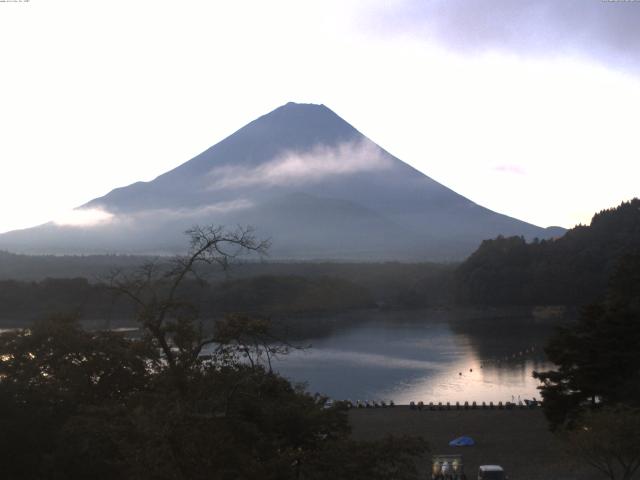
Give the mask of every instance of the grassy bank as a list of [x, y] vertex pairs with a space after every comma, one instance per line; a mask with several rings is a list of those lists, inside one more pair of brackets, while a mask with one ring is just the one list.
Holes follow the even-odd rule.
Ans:
[[[477, 410], [423, 411], [411, 410], [404, 405], [393, 408], [356, 409], [349, 412], [354, 438], [362, 440], [380, 438], [389, 434], [400, 435], [419, 435], [428, 440], [432, 453], [453, 453], [462, 454], [466, 473], [470, 480], [476, 478], [478, 466], [484, 464], [498, 464], [503, 466], [511, 480], [594, 480], [600, 477], [586, 467], [582, 468], [566, 456], [561, 443], [548, 429], [546, 421], [540, 410]], [[448, 447], [449, 441], [463, 435], [469, 435], [477, 442], [473, 447]], [[424, 470], [425, 479], [430, 467], [430, 455], [421, 460], [420, 468]]]

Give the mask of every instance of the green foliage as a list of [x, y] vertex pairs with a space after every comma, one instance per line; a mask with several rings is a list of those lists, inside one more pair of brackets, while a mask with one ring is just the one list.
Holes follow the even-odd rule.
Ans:
[[[333, 312], [357, 308], [369, 308], [375, 304], [368, 290], [348, 280], [324, 276], [323, 277], [285, 276], [262, 276], [215, 282], [198, 282], [191, 279], [182, 283], [180, 294], [186, 305], [196, 308], [210, 318], [229, 312], [239, 311], [264, 315], [273, 315]], [[115, 319], [131, 318], [135, 313], [135, 304], [124, 298], [114, 298], [112, 290], [104, 283], [89, 283], [85, 278], [72, 279], [48, 279], [38, 282], [0, 281], [0, 319], [8, 319], [14, 326], [16, 322], [42, 318], [52, 312], [81, 315], [83, 319], [96, 320]]]
[[263, 314], [272, 314], [335, 311], [341, 311], [349, 309], [369, 307], [373, 305], [372, 297], [368, 291], [347, 280], [329, 277], [307, 278], [300, 276], [274, 276], [270, 275], [234, 280], [220, 284], [213, 294], [213, 302], [220, 310], [228, 312], [235, 312], [239, 311]]
[[499, 238], [484, 241], [480, 246], [457, 270], [455, 276], [455, 296], [457, 302], [465, 304], [490, 305], [583, 305], [603, 296], [610, 275], [620, 257], [638, 250], [640, 243], [640, 199], [634, 199], [613, 209], [602, 211], [594, 216], [590, 226], [578, 226], [570, 230], [561, 239], [527, 242], [521, 237]]
[[412, 281], [412, 283], [403, 287], [396, 296], [395, 302], [401, 306], [412, 308], [429, 307], [449, 305], [454, 302], [453, 293], [453, 274], [455, 270], [455, 266], [450, 264], [442, 264], [438, 265], [432, 265], [430, 269], [419, 272], [419, 277]]
[[558, 366], [557, 370], [534, 373], [536, 377], [543, 381], [542, 393], [544, 400], [545, 413], [553, 426], [573, 425], [582, 412], [590, 406], [623, 404], [640, 406], [640, 307], [640, 255], [629, 255], [622, 258], [611, 280], [609, 292], [605, 301], [585, 308], [577, 323], [561, 328], [551, 341], [546, 350], [549, 359]]
[[230, 232], [212, 227], [190, 230], [191, 248], [186, 256], [176, 258], [169, 267], [150, 264], [125, 274], [115, 272], [109, 286], [133, 302], [141, 332], [140, 338], [128, 338], [115, 333], [84, 331], [75, 319], [57, 318], [35, 324], [32, 328], [0, 335], [0, 442], [3, 479], [156, 479], [160, 480], [237, 479], [273, 479], [362, 478], [354, 472], [368, 472], [368, 479], [416, 478], [414, 459], [427, 447], [421, 440], [388, 439], [383, 442], [351, 442], [345, 407], [325, 408], [325, 399], [311, 396], [270, 370], [270, 357], [286, 353], [291, 346], [273, 337], [268, 320], [233, 314], [218, 322], [213, 332], [205, 332], [189, 282], [203, 285], [197, 266], [216, 264], [223, 266], [242, 250], [261, 252], [266, 244], [257, 241], [247, 228]]
[[44, 471], [52, 466], [53, 454], [57, 447], [57, 434], [71, 417], [78, 415], [83, 408], [98, 405], [116, 405], [126, 403], [130, 398], [146, 388], [149, 381], [148, 361], [154, 359], [155, 353], [137, 340], [126, 340], [117, 334], [106, 332], [84, 332], [74, 319], [58, 318], [38, 323], [30, 329], [0, 334], [0, 428], [3, 434], [0, 438], [0, 451], [6, 456], [3, 467], [9, 478], [44, 478]]
[[14, 322], [24, 320], [31, 320], [45, 317], [53, 312], [69, 315], [81, 315], [86, 318], [89, 313], [91, 317], [108, 318], [113, 313], [121, 314], [127, 316], [131, 316], [131, 308], [124, 304], [114, 304], [112, 295], [106, 288], [90, 283], [86, 278], [56, 279], [48, 278], [38, 282], [21, 282], [9, 280], [0, 281], [0, 319], [6, 319]]
[[610, 480], [632, 480], [640, 467], [640, 411], [622, 407], [601, 409], [589, 412], [581, 418], [579, 427], [565, 435], [565, 439], [571, 453], [581, 461], [595, 469]]
[[313, 480], [334, 479], [338, 480], [403, 479], [415, 479], [419, 478], [413, 458], [422, 454], [428, 449], [425, 441], [419, 438], [411, 437], [388, 437], [378, 442], [357, 442], [349, 440], [344, 440], [334, 445], [328, 445], [314, 452], [307, 462], [301, 465], [302, 478]]
[[[313, 263], [237, 262], [231, 272], [223, 273], [208, 265], [198, 265], [202, 275], [207, 280], [203, 283], [192, 279], [184, 283], [182, 294], [206, 316], [239, 310], [264, 315], [291, 315], [332, 312], [355, 308], [369, 308], [372, 304], [417, 307], [440, 305], [451, 301], [450, 279], [454, 265], [428, 263], [408, 264], [395, 262], [375, 263]], [[104, 279], [114, 270], [126, 273], [136, 271], [140, 264], [154, 264], [161, 268], [168, 268], [168, 258], [113, 256], [24, 256], [0, 252], [0, 321], [10, 325], [25, 324], [54, 312], [80, 315], [84, 320], [103, 327], [108, 319], [115, 325], [122, 325], [122, 319], [130, 319], [135, 313], [131, 303], [122, 298], [115, 300], [107, 285], [101, 282], [91, 282], [86, 279]]]
[[[3, 479], [145, 479], [272, 478], [276, 479], [355, 478], [387, 478], [392, 471], [395, 478], [415, 478], [414, 457], [425, 450], [422, 440], [388, 439], [383, 442], [357, 443], [350, 440], [346, 412], [341, 408], [323, 409], [323, 399], [310, 396], [256, 362], [253, 366], [226, 356], [198, 364], [183, 373], [179, 389], [172, 371], [157, 362], [157, 350], [148, 348], [144, 340], [128, 339], [113, 333], [83, 331], [75, 320], [59, 318], [37, 324], [32, 329], [0, 335], [0, 448], [3, 464]], [[234, 338], [246, 337], [253, 325], [232, 326], [232, 320], [226, 320]]]

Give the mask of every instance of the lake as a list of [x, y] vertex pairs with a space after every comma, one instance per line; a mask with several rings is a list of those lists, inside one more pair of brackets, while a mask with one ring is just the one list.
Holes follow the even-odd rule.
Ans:
[[317, 329], [313, 334], [299, 335], [295, 343], [311, 346], [301, 351], [295, 351], [275, 361], [273, 368], [294, 382], [306, 382], [309, 392], [319, 392], [336, 399], [382, 400], [405, 404], [411, 401], [437, 402], [508, 401], [535, 397], [540, 398], [537, 388], [539, 384], [532, 376], [533, 370], [543, 370], [552, 366], [545, 360], [543, 348], [553, 328], [552, 323], [527, 316], [496, 316], [491, 314], [445, 311], [413, 311], [409, 312], [368, 312], [304, 319], [305, 324]]
[[[552, 367], [545, 359], [543, 349], [558, 320], [543, 320], [527, 314], [501, 311], [449, 310], [386, 311], [380, 310], [364, 311], [287, 320], [287, 336], [293, 344], [309, 346], [302, 350], [295, 350], [273, 362], [274, 369], [294, 382], [306, 382], [308, 391], [323, 394], [335, 399], [368, 400], [392, 400], [398, 404], [406, 404], [412, 401], [437, 402], [501, 402], [535, 397], [540, 398], [537, 388], [539, 384], [532, 376], [533, 370], [544, 370]], [[136, 328], [121, 328], [113, 330], [136, 332]]]

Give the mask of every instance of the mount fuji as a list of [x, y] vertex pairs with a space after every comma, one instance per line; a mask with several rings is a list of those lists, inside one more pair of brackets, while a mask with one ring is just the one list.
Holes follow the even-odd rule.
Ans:
[[197, 156], [149, 182], [139, 182], [119, 188], [76, 209], [76, 213], [86, 213], [93, 221], [74, 224], [51, 223], [0, 235], [0, 248], [21, 253], [104, 253], [169, 254], [183, 251], [187, 244], [182, 232], [195, 224], [252, 225], [258, 236], [272, 238], [271, 258], [298, 260], [414, 261], [462, 259], [476, 248], [481, 240], [499, 235], [547, 238], [563, 234], [560, 227], [542, 228], [489, 210], [460, 195], [398, 159], [374, 143], [324, 105], [288, 103], [257, 119]]

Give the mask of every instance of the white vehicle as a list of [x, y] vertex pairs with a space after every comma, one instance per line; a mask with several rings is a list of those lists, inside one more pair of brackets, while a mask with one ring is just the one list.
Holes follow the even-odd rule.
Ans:
[[508, 480], [503, 468], [498, 465], [483, 465], [479, 467], [478, 476], [478, 480]]

